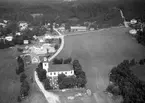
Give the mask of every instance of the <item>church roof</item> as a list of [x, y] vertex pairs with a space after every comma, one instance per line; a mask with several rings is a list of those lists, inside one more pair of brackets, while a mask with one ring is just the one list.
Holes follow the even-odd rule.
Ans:
[[48, 71], [49, 72], [54, 72], [59, 71], [57, 72], [62, 71], [69, 71], [73, 70], [73, 69], [72, 65], [66, 64], [58, 64], [52, 65], [50, 64]]

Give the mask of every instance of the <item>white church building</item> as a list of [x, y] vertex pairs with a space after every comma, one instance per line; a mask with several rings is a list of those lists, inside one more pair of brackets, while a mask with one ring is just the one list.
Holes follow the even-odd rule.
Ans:
[[48, 60], [45, 56], [42, 64], [43, 66], [43, 70], [44, 68], [47, 72], [47, 77], [52, 77], [50, 78], [56, 77], [60, 74], [63, 74], [67, 76], [73, 76], [74, 75], [74, 71], [71, 65], [67, 64], [61, 64], [49, 65], [49, 64]]

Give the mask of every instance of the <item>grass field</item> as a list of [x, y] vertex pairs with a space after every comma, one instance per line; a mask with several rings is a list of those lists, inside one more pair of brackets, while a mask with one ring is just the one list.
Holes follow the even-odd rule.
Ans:
[[[99, 103], [109, 103], [107, 97], [101, 92], [105, 89], [108, 84], [108, 74], [112, 67], [116, 65], [125, 59], [133, 59], [131, 58], [139, 59], [145, 57], [145, 48], [132, 39], [130, 35], [127, 34], [128, 30], [129, 29], [123, 28], [115, 28], [117, 29], [113, 29], [101, 31], [97, 31], [93, 33], [82, 35], [73, 36], [69, 36], [65, 37], [65, 44], [64, 48], [58, 56], [59, 57], [70, 57], [70, 56], [74, 58], [79, 59], [84, 71], [86, 72], [87, 77], [88, 81], [87, 86], [89, 88], [94, 92], [96, 91], [97, 96]], [[11, 49], [3, 49], [5, 50], [0, 50], [0, 61], [1, 59], [0, 68], [0, 103], [16, 103], [17, 97], [19, 95], [20, 87], [19, 76], [16, 76], [15, 71], [16, 66], [17, 66], [15, 58], [18, 53]], [[24, 103], [47, 103], [44, 97], [35, 83], [31, 83], [31, 88], [29, 97], [26, 100], [22, 102]], [[28, 80], [33, 75], [34, 67], [36, 66], [32, 65], [30, 67], [26, 68], [26, 71], [25, 71], [28, 76]], [[70, 103], [94, 103], [95, 99], [93, 97], [91, 98], [86, 98], [86, 100], [79, 101], [73, 101]], [[138, 72], [142, 70], [139, 70], [137, 73], [144, 75], [144, 73]], [[65, 101], [68, 103], [71, 101]], [[96, 87], [97, 85], [98, 89]]]
[[87, 87], [91, 89], [91, 90], [95, 92], [96, 90], [96, 85], [99, 91], [100, 90], [104, 90], [108, 84], [108, 74], [112, 67], [117, 65], [119, 63], [125, 59], [130, 59], [134, 58], [138, 60], [139, 59], [143, 57], [145, 57], [145, 48], [132, 39], [130, 35], [127, 34], [128, 30], [127, 28], [121, 27], [123, 28], [119, 28], [107, 30], [91, 33], [87, 35], [85, 35], [69, 36], [65, 37], [65, 44], [64, 48], [58, 56], [59, 57], [70, 57], [70, 56], [75, 59], [79, 59], [84, 71], [85, 71], [88, 79]]

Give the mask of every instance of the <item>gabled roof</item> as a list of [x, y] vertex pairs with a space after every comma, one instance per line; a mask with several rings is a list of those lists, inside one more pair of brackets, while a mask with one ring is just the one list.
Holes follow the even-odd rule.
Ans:
[[57, 72], [62, 71], [69, 71], [73, 70], [72, 65], [66, 64], [58, 64], [52, 65], [50, 64], [48, 71], [49, 72], [55, 72], [59, 71]]

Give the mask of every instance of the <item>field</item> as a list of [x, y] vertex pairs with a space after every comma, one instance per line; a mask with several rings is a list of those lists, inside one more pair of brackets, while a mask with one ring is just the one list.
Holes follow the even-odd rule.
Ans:
[[[108, 98], [101, 92], [105, 89], [108, 84], [108, 74], [112, 67], [116, 65], [125, 59], [130, 59], [134, 58], [138, 60], [139, 59], [145, 57], [145, 48], [132, 39], [130, 35], [127, 34], [128, 30], [128, 29], [121, 27], [123, 28], [109, 29], [111, 30], [98, 31], [90, 33], [85, 33], [84, 35], [68, 36], [65, 37], [65, 44], [64, 48], [58, 56], [59, 57], [68, 58], [66, 57], [71, 57], [75, 59], [79, 59], [84, 71], [86, 72], [87, 78], [88, 79], [87, 88], [91, 89], [92, 91], [96, 93], [99, 103], [108, 103]], [[0, 103], [16, 103], [17, 97], [19, 94], [20, 84], [19, 80], [19, 76], [16, 76], [15, 71], [16, 65], [17, 67], [16, 61], [15, 59], [16, 55], [20, 55], [15, 51], [17, 50], [7, 49], [3, 49], [5, 50], [0, 50], [0, 61], [1, 59], [0, 68]], [[44, 97], [40, 91], [39, 90], [35, 82], [34, 81], [31, 85], [30, 95], [29, 96], [23, 103], [46, 103], [46, 101]], [[28, 76], [28, 81], [33, 75], [34, 67], [36, 66], [32, 65], [31, 66], [26, 68], [26, 73]], [[94, 98], [88, 98], [88, 99], [81, 101], [75, 101], [76, 103], [80, 102], [89, 103], [94, 103]], [[144, 73], [139, 72], [135, 71], [139, 74], [144, 75]], [[144, 78], [143, 75], [142, 78]]]
[[99, 90], [103, 91], [107, 86], [109, 81], [108, 80], [108, 74], [112, 67], [115, 66], [125, 59], [130, 59], [134, 58], [138, 60], [139, 59], [145, 57], [145, 48], [132, 39], [130, 35], [128, 35], [128, 29], [123, 27], [115, 29], [113, 28], [109, 30], [100, 31], [92, 33], [85, 35], [70, 36], [66, 36], [65, 39], [65, 44], [64, 48], [58, 56], [59, 57], [71, 57], [75, 59], [79, 59], [84, 71], [86, 72], [87, 78], [88, 80], [87, 87], [93, 91]]

